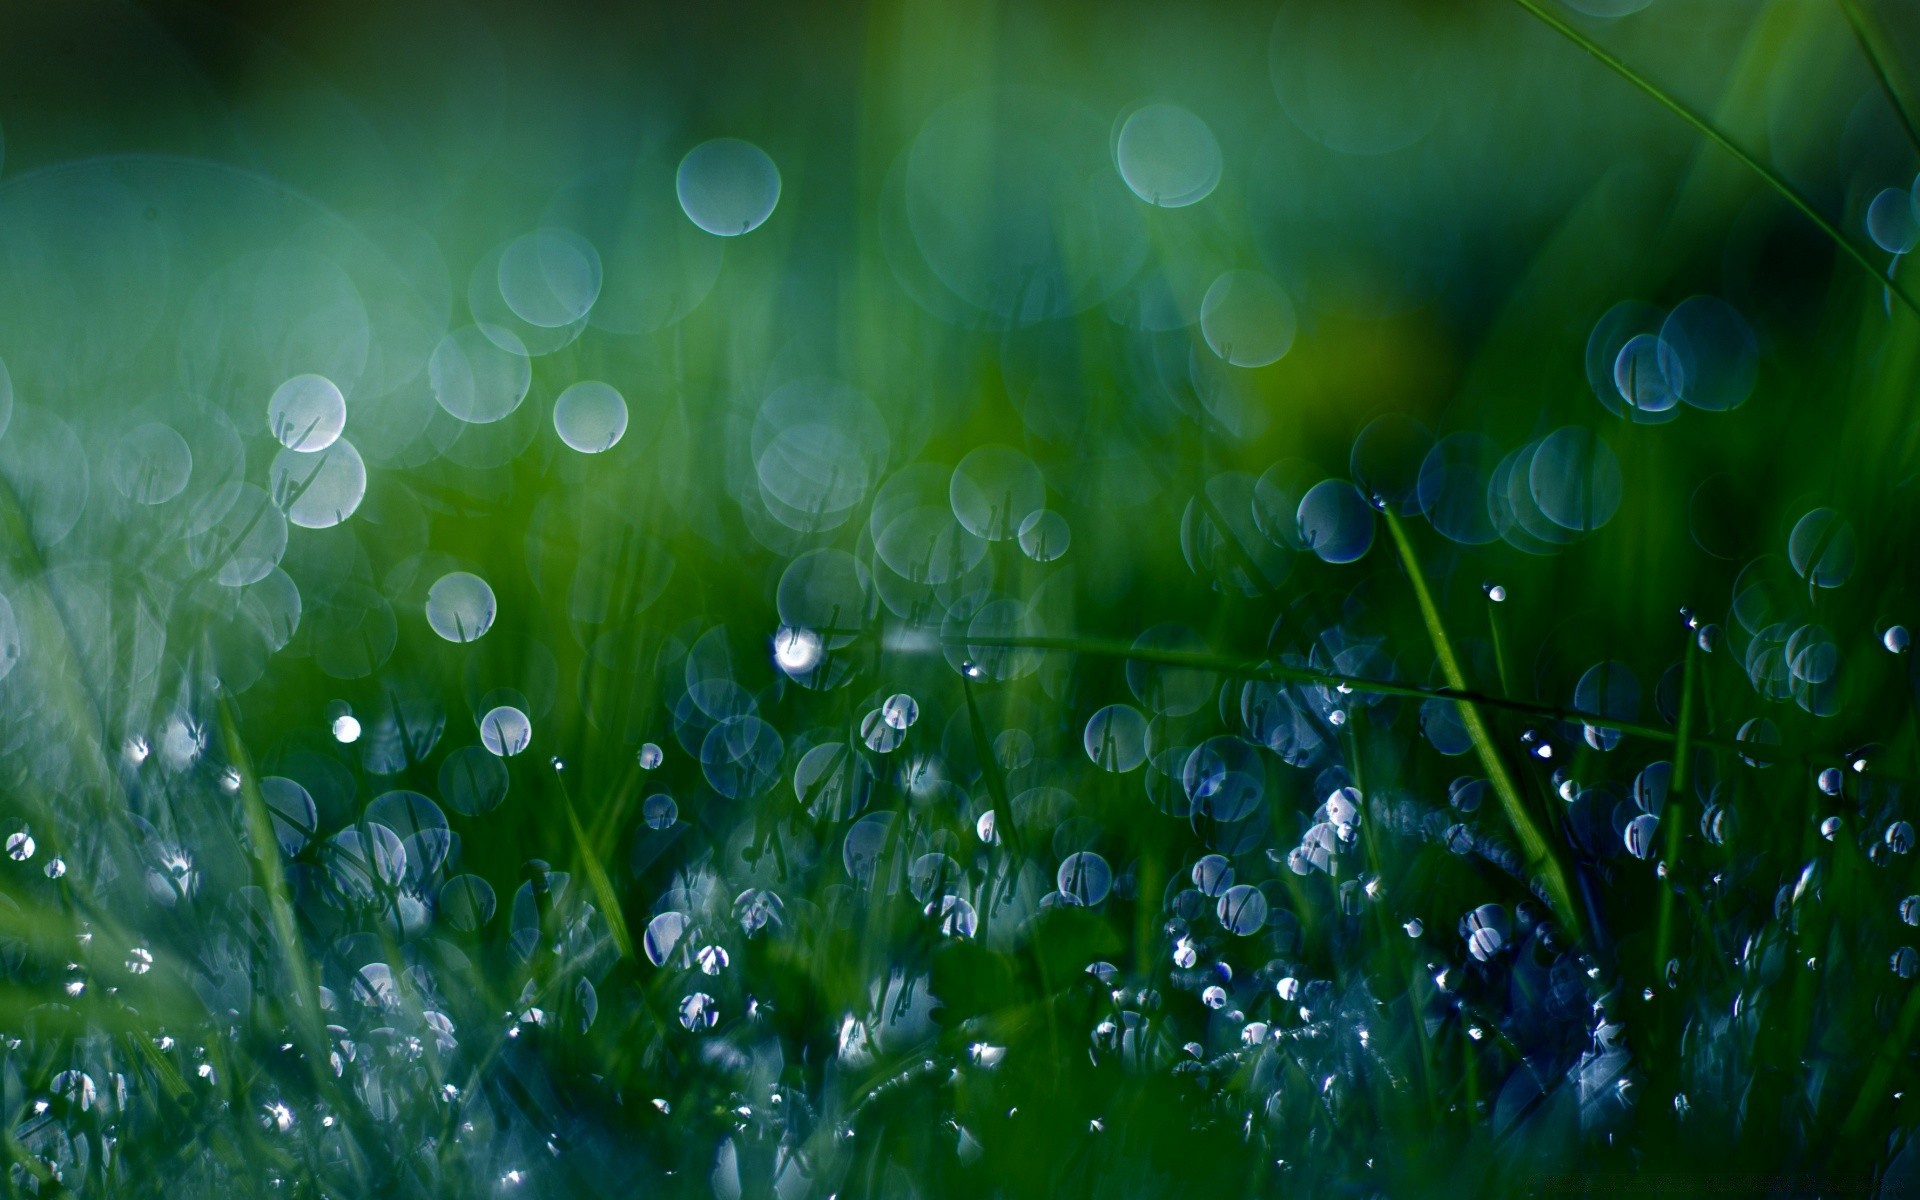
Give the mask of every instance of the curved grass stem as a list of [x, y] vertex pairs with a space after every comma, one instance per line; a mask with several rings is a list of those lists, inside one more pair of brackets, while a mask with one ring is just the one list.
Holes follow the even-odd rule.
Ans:
[[1900, 281], [1887, 277], [1835, 224], [1819, 212], [1777, 172], [1766, 166], [1699, 114], [1536, 0], [1514, 0], [1515, 3], [1689, 124], [1693, 128], [1756, 175], [1810, 221], [1847, 256], [1892, 293], [1913, 313], [1920, 314], [1920, 303]]
[[[1482, 765], [1519, 842], [1529, 870], [1542, 878], [1549, 900], [1569, 929], [1581, 929], [1564, 870], [1551, 844], [1529, 812], [1514, 779], [1475, 701], [1461, 701], [1456, 705]], [[1465, 676], [1402, 521], [1389, 509], [1382, 510], [1385, 520], [1407, 573], [1443, 675], [1450, 689], [1461, 694], [1468, 691]]]

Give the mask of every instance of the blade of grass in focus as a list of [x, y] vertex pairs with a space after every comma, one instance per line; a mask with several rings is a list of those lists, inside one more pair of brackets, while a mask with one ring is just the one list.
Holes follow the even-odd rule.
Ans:
[[[1457, 707], [1483, 767], [1520, 844], [1529, 869], [1542, 877], [1550, 902], [1571, 929], [1582, 930], [1563, 869], [1552, 846], [1528, 812], [1518, 788], [1475, 702], [1462, 700]], [[1381, 510], [1410, 581], [1443, 674], [1452, 690], [1467, 692], [1466, 679], [1403, 523], [1389, 508]]]

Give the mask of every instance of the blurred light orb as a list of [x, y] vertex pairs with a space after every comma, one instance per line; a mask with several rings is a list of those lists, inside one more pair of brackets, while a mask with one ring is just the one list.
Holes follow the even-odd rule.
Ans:
[[569, 448], [581, 454], [597, 454], [609, 450], [621, 440], [628, 426], [629, 414], [626, 403], [620, 392], [607, 383], [584, 379], [567, 387], [555, 401], [553, 421], [556, 433]]
[[1113, 704], [1100, 709], [1089, 720], [1084, 731], [1083, 744], [1088, 757], [1103, 770], [1115, 773], [1132, 772], [1143, 764], [1147, 755], [1149, 729], [1147, 719], [1138, 709], [1122, 704]]
[[1297, 332], [1297, 315], [1293, 303], [1281, 286], [1263, 273], [1239, 269], [1221, 274], [1202, 298], [1200, 324], [1207, 344], [1221, 360], [1238, 367], [1262, 367], [1277, 361], [1290, 351]]
[[187, 442], [170, 426], [156, 422], [147, 422], [129, 430], [116, 442], [111, 461], [111, 475], [116, 488], [125, 499], [147, 506], [163, 504], [181, 493], [190, 481], [193, 456]]
[[949, 501], [956, 520], [970, 534], [990, 542], [1014, 539], [1032, 514], [1042, 511], [1045, 503], [1045, 481], [1038, 467], [1022, 452], [1007, 445], [987, 444], [970, 451], [955, 467], [949, 486]]
[[493, 590], [485, 580], [469, 572], [459, 571], [443, 575], [429, 589], [425, 610], [429, 624], [438, 635], [449, 642], [462, 643], [476, 641], [490, 629], [496, 615], [496, 600]]
[[781, 193], [781, 176], [772, 159], [758, 146], [738, 138], [720, 138], [704, 142], [687, 153], [676, 171], [676, 192], [683, 211], [696, 226], [715, 236], [732, 237], [746, 234], [762, 225], [774, 211]]
[[342, 744], [351, 744], [358, 741], [362, 733], [361, 723], [350, 713], [344, 713], [334, 718], [331, 724], [331, 731], [336, 741]]
[[531, 722], [527, 715], [517, 708], [503, 705], [493, 708], [484, 715], [479, 723], [482, 743], [489, 752], [498, 757], [512, 757], [526, 750], [531, 740]]
[[1606, 524], [1616, 512], [1622, 499], [1622, 475], [1618, 460], [1606, 442], [1582, 426], [1566, 426], [1542, 438], [1529, 466], [1527, 479], [1534, 502], [1548, 519], [1563, 529], [1587, 532]]
[[1678, 403], [1683, 384], [1681, 366], [1671, 347], [1656, 335], [1643, 333], [1630, 338], [1619, 352], [1613, 368], [1615, 388], [1629, 407], [1644, 413], [1660, 413], [1673, 409]]
[[1172, 104], [1154, 103], [1134, 111], [1124, 122], [1114, 143], [1115, 164], [1126, 186], [1140, 199], [1158, 207], [1181, 208], [1200, 202], [1213, 192], [1221, 179], [1223, 160], [1220, 145], [1208, 125], [1190, 111]]
[[428, 381], [438, 403], [449, 415], [469, 424], [488, 424], [503, 419], [518, 408], [531, 385], [531, 364], [526, 354], [513, 348], [520, 344], [513, 332], [498, 328], [484, 330], [477, 326], [468, 326], [446, 334], [428, 360]]
[[1795, 525], [1789, 536], [1789, 559], [1795, 572], [1817, 588], [1837, 588], [1847, 581], [1854, 567], [1858, 547], [1852, 526], [1833, 509], [1824, 507], [1810, 510]]
[[1374, 512], [1356, 487], [1342, 480], [1328, 479], [1313, 486], [1302, 498], [1296, 513], [1301, 540], [1323, 561], [1339, 564], [1355, 562], [1369, 551], [1374, 539]]
[[288, 450], [314, 452], [326, 449], [340, 437], [346, 422], [346, 402], [338, 386], [326, 377], [316, 374], [301, 374], [286, 380], [273, 393], [268, 406], [268, 425], [274, 437]]
[[783, 625], [774, 635], [773, 648], [775, 663], [783, 671], [791, 675], [801, 675], [810, 672], [820, 663], [824, 649], [821, 637], [810, 629]]
[[1071, 529], [1065, 518], [1059, 513], [1046, 509], [1030, 512], [1021, 523], [1017, 536], [1022, 550], [1034, 562], [1047, 562], [1056, 560], [1066, 552], [1071, 543]]
[[917, 722], [920, 714], [917, 702], [912, 696], [905, 693], [897, 693], [887, 698], [879, 710], [886, 725], [903, 732]]
[[353, 445], [345, 439], [337, 439], [325, 449], [310, 453], [283, 448], [276, 456], [269, 470], [269, 491], [291, 524], [308, 529], [325, 529], [340, 524], [353, 515], [366, 495], [368, 481], [364, 461]]
[[658, 831], [671, 828], [678, 820], [677, 804], [672, 797], [664, 793], [657, 793], [647, 798], [643, 803], [643, 820], [649, 828]]
[[496, 273], [500, 295], [514, 315], [534, 326], [550, 330], [565, 327], [585, 319], [599, 295], [602, 283], [602, 261], [592, 244], [578, 234], [562, 228], [543, 228], [517, 238], [502, 250]]
[[1909, 188], [1885, 188], [1869, 204], [1866, 219], [1867, 230], [1875, 245], [1886, 252], [1898, 255], [1911, 251], [1920, 241], [1920, 220], [1916, 216], [1913, 196]]

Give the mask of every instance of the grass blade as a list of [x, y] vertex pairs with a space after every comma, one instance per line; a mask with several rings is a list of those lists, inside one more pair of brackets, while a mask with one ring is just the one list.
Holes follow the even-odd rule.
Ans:
[[[1475, 701], [1462, 700], [1457, 705], [1480, 762], [1520, 843], [1529, 871], [1539, 874], [1548, 893], [1547, 898], [1570, 929], [1581, 929], [1564, 871], [1550, 843], [1534, 821]], [[1382, 512], [1415, 593], [1415, 597], [1444, 677], [1452, 690], [1467, 692], [1467, 682], [1403, 523], [1390, 509]]]
[[1670, 111], [1746, 167], [1807, 218], [1848, 257], [1900, 299], [1908, 309], [1920, 315], [1920, 303], [1900, 281], [1887, 277], [1840, 229], [1818, 211], [1777, 172], [1766, 166], [1700, 115], [1536, 0], [1514, 0], [1514, 2]]

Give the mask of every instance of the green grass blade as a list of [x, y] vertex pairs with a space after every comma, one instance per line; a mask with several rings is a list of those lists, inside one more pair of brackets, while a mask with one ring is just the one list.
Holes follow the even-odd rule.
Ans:
[[[1459, 712], [1481, 763], [1519, 842], [1529, 870], [1542, 877], [1550, 901], [1570, 930], [1582, 929], [1563, 869], [1549, 841], [1528, 812], [1519, 789], [1482, 716], [1477, 701], [1459, 701]], [[1464, 674], [1402, 521], [1388, 509], [1382, 512], [1407, 573], [1443, 675], [1451, 689], [1463, 693], [1468, 690]]]
[[1848, 257], [1900, 299], [1908, 309], [1920, 315], [1920, 303], [1901, 282], [1884, 276], [1882, 269], [1869, 260], [1864, 251], [1816, 209], [1777, 172], [1759, 161], [1706, 119], [1536, 0], [1514, 0], [1514, 2], [1690, 125], [1703, 136], [1745, 166], [1807, 218]]

